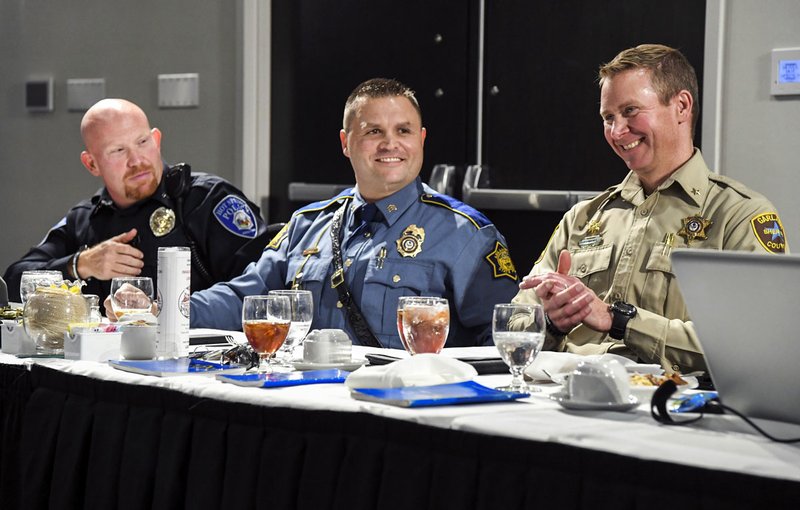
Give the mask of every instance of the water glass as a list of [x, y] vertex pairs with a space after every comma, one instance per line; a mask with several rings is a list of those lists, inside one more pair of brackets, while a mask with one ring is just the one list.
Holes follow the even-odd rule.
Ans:
[[103, 318], [100, 312], [99, 303], [99, 296], [92, 294], [85, 294], [83, 296], [86, 302], [89, 312], [88, 318], [88, 322], [102, 322]]
[[110, 291], [112, 309], [118, 320], [127, 315], [151, 313], [154, 294], [153, 280], [149, 277], [116, 277], [112, 279]]
[[23, 272], [20, 281], [20, 292], [21, 302], [24, 307], [30, 295], [32, 295], [38, 285], [48, 287], [52, 284], [58, 285], [64, 280], [63, 275], [60, 271], [54, 270], [29, 270]]
[[399, 328], [400, 338], [409, 353], [413, 355], [420, 353], [439, 353], [444, 346], [449, 332], [450, 312], [448, 299], [439, 297], [412, 297], [401, 297], [398, 302], [398, 323], [403, 326]]
[[284, 290], [270, 290], [268, 295], [272, 295], [285, 296], [289, 298], [291, 307], [291, 324], [287, 337], [278, 351], [276, 357], [279, 363], [285, 366], [289, 366], [295, 349], [302, 344], [310, 328], [313, 317], [313, 296], [311, 291], [305, 290], [286, 289]]
[[243, 302], [242, 317], [243, 330], [250, 344], [259, 356], [259, 363], [258, 372], [272, 372], [272, 359], [275, 353], [285, 340], [288, 335], [291, 323], [291, 302], [289, 297], [280, 295], [255, 295], [245, 297]]
[[[545, 334], [545, 321], [543, 309], [540, 304], [497, 304], [494, 308], [492, 325], [493, 339], [502, 359], [509, 367], [512, 377], [511, 384], [497, 389], [506, 391], [523, 392], [527, 393], [540, 391], [540, 389], [526, 383], [523, 377], [524, 370], [534, 361], [535, 357], [540, 351], [544, 342]], [[523, 323], [527, 325], [524, 330], [518, 331], [510, 329], [512, 320], [520, 317], [528, 317]], [[524, 321], [515, 321], [516, 324]]]

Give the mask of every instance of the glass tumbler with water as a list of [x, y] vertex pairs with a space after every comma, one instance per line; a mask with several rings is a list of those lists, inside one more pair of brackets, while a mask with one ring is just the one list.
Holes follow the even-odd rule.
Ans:
[[294, 350], [302, 344], [310, 328], [313, 317], [313, 296], [311, 291], [305, 290], [286, 289], [284, 290], [270, 290], [268, 295], [272, 295], [285, 296], [289, 298], [291, 309], [291, 322], [288, 334], [284, 342], [278, 351], [276, 357], [279, 363], [284, 366], [291, 366]]
[[512, 377], [511, 384], [497, 389], [507, 391], [522, 392], [529, 393], [541, 390], [524, 382], [523, 371], [532, 363], [542, 347], [545, 335], [545, 324], [544, 313], [540, 304], [497, 304], [494, 308], [492, 328], [494, 342], [503, 360], [509, 367]]
[[112, 279], [110, 290], [111, 302], [114, 313], [118, 320], [127, 315], [145, 314], [151, 312], [154, 293], [153, 280], [149, 277], [116, 277]]
[[20, 283], [20, 293], [21, 301], [23, 305], [27, 302], [29, 296], [33, 294], [37, 286], [42, 286], [49, 287], [51, 284], [58, 285], [63, 281], [63, 275], [60, 271], [54, 270], [29, 270], [22, 273]]

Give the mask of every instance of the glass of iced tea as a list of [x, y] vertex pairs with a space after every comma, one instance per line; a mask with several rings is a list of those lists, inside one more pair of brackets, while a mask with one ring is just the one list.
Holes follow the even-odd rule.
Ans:
[[405, 338], [403, 330], [403, 310], [405, 303], [410, 301], [414, 299], [420, 299], [416, 296], [402, 296], [398, 299], [397, 312], [397, 328], [399, 337], [404, 349], [408, 352], [411, 352]]
[[448, 336], [450, 320], [450, 311], [447, 299], [438, 297], [403, 297], [398, 304], [398, 323], [403, 325], [400, 329], [400, 337], [409, 353], [413, 355], [420, 353], [439, 353], [443, 348]]
[[272, 372], [271, 364], [276, 351], [280, 348], [287, 336], [290, 328], [292, 315], [290, 298], [282, 295], [257, 295], [244, 297], [242, 313], [242, 320], [243, 330], [250, 344], [259, 356], [260, 360], [258, 372]]

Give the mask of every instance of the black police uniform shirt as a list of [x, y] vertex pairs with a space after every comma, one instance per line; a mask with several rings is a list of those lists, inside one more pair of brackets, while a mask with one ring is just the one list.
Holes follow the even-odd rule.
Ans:
[[[140, 275], [152, 277], [156, 286], [158, 247], [189, 246], [182, 224], [176, 220], [171, 229], [158, 224], [158, 218], [164, 216], [165, 208], [174, 211], [178, 204], [166, 192], [164, 178], [152, 196], [124, 209], [117, 207], [104, 187], [89, 199], [74, 206], [61, 221], [50, 230], [42, 242], [27, 253], [23, 258], [9, 266], [4, 277], [8, 283], [10, 300], [19, 302], [19, 285], [23, 271], [39, 269], [59, 270], [68, 278], [72, 256], [83, 246], [90, 247], [133, 228], [137, 228], [137, 236], [130, 244], [143, 252], [145, 262]], [[201, 258], [213, 281], [209, 282], [200, 273], [196, 264], [192, 263], [191, 292], [204, 289], [218, 281], [227, 281], [239, 275], [249, 263], [258, 260], [268, 241], [266, 227], [257, 206], [245, 198], [243, 193], [227, 181], [217, 176], [192, 172], [188, 189], [183, 195], [183, 220], [194, 240]], [[98, 294], [102, 304], [109, 292], [111, 282], [89, 278], [81, 291], [85, 294]]]

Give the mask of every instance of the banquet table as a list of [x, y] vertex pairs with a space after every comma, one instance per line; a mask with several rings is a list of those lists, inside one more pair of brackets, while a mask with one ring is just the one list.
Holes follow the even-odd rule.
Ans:
[[[661, 426], [651, 418], [647, 402], [630, 412], [569, 411], [547, 398], [558, 386], [541, 384], [542, 391], [520, 401], [410, 409], [356, 400], [342, 383], [266, 389], [238, 387], [207, 376], [152, 377], [120, 371], [102, 363], [48, 359], [25, 360], [0, 353], [0, 508], [350, 508], [463, 508], [467, 509], [570, 508], [798, 508], [800, 497], [800, 444], [776, 444], [758, 435], [732, 415], [709, 415], [689, 427]], [[508, 375], [487, 375], [476, 379], [486, 386], [508, 382]], [[376, 349], [355, 347], [357, 357]], [[800, 436], [796, 427], [785, 432]]]

